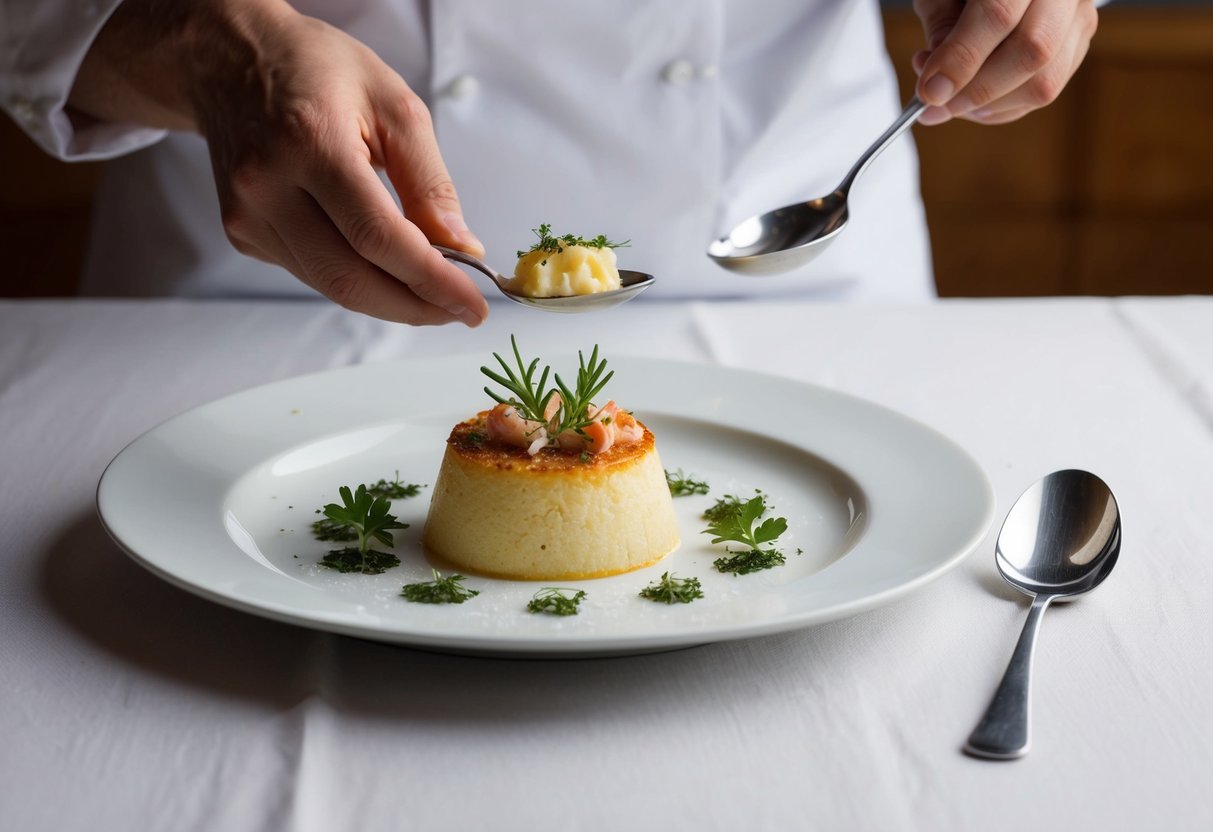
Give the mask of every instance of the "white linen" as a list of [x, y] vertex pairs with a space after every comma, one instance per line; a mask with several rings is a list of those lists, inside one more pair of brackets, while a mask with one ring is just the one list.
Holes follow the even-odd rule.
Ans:
[[[806, 294], [859, 301], [922, 301], [934, 294], [913, 142], [907, 135], [889, 148], [853, 191], [850, 227], [825, 255], [791, 275], [740, 282], [712, 264], [704, 254], [709, 242], [749, 216], [828, 193], [899, 111], [897, 84], [884, 47], [877, 0], [641, 0], [572, 6], [559, 0], [504, 3], [499, 0], [371, 0], [354, 4], [307, 0], [296, 7], [343, 28], [375, 50], [430, 106], [440, 147], [461, 197], [468, 223], [486, 245], [489, 262], [508, 273], [517, 251], [533, 242], [532, 229], [547, 221], [558, 232], [632, 240], [620, 263], [661, 277], [651, 294], [675, 297]], [[0, 64], [0, 103], [50, 151], [66, 159], [114, 155], [99, 190], [82, 292], [91, 295], [218, 297], [311, 296], [315, 293], [281, 269], [238, 255], [224, 236], [206, 145], [199, 137], [91, 123], [77, 136], [63, 106], [79, 63], [113, 0], [87, 13], [76, 0], [31, 3], [0, 1], [0, 26], [22, 59]]]
[[[1213, 436], [1206, 406], [1213, 379], [1213, 297], [1158, 300], [947, 301], [931, 306], [836, 306], [802, 303], [635, 303], [591, 319], [498, 308], [482, 329], [409, 329], [351, 315], [324, 303], [0, 302], [0, 677], [0, 828], [39, 830], [529, 829], [550, 824], [588, 830], [667, 829], [1206, 829], [1213, 827], [1208, 775], [1213, 769], [1213, 615], [1208, 600], [1213, 583]], [[652, 355], [751, 368], [837, 388], [901, 410], [952, 436], [978, 458], [996, 487], [999, 520], [1022, 489], [1051, 469], [1084, 466], [1108, 480], [1124, 513], [1124, 547], [1115, 573], [1091, 596], [1048, 610], [1038, 646], [1033, 711], [1034, 749], [1024, 760], [998, 764], [969, 759], [958, 751], [1001, 675], [1024, 620], [1026, 604], [995, 577], [992, 554], [996, 527], [971, 559], [902, 602], [829, 625], [776, 636], [644, 657], [587, 661], [519, 662], [429, 654], [294, 628], [226, 609], [180, 591], [136, 566], [108, 540], [93, 510], [93, 489], [106, 463], [134, 436], [186, 408], [268, 380], [353, 363], [466, 352], [471, 373], [513, 333], [534, 353], [599, 342], [606, 355]]]

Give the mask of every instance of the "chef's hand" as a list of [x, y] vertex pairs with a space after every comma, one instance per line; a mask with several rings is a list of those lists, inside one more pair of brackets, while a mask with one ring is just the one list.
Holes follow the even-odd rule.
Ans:
[[915, 0], [914, 7], [924, 27], [928, 47], [914, 55], [913, 66], [918, 75], [917, 94], [929, 106], [919, 121], [930, 126], [958, 117], [988, 125], [1012, 121], [1055, 100], [1084, 59], [1097, 25], [1097, 13], [1091, 0]]
[[[465, 227], [456, 193], [437, 146], [428, 109], [415, 93], [365, 45], [329, 25], [297, 13], [283, 0], [210, 0], [181, 5], [158, 0], [125, 0], [94, 44], [78, 76], [70, 103], [77, 109], [100, 118], [199, 131], [208, 141], [226, 234], [240, 252], [278, 264], [340, 305], [386, 320], [417, 324], [442, 324], [458, 319], [473, 327], [486, 318], [488, 306], [471, 278], [434, 251], [430, 241], [482, 255], [483, 247]], [[403, 205], [403, 214], [375, 171], [384, 168]]]

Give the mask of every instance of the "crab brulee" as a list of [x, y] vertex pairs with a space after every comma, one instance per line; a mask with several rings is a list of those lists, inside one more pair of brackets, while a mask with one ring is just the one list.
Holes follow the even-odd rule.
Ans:
[[481, 368], [512, 395], [507, 399], [485, 388], [498, 404], [453, 427], [435, 484], [423, 536], [425, 549], [449, 563], [484, 575], [524, 580], [569, 580], [600, 577], [630, 571], [658, 561], [679, 546], [679, 535], [668, 486], [651, 431], [610, 399], [600, 406], [593, 402], [610, 378], [595, 349], [587, 365], [583, 358], [575, 386], [565, 385], [557, 375], [554, 388], [547, 388], [548, 368], [535, 380], [536, 360], [525, 366], [514, 343], [515, 369], [496, 355], [505, 375]]

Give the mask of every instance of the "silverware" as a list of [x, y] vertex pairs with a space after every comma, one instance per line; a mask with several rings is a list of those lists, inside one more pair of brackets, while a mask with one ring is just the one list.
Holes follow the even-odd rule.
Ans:
[[648, 274], [627, 270], [619, 270], [622, 284], [620, 289], [589, 294], [561, 297], [535, 298], [513, 293], [506, 288], [507, 278], [498, 273], [478, 258], [464, 252], [442, 246], [433, 245], [447, 259], [469, 266], [488, 276], [498, 290], [509, 299], [520, 304], [550, 312], [570, 313], [587, 312], [612, 307], [630, 300], [655, 283], [655, 278]]
[[1052, 600], [1070, 598], [1089, 591], [1104, 580], [1117, 562], [1121, 541], [1121, 522], [1116, 499], [1106, 484], [1097, 476], [1081, 470], [1064, 470], [1050, 474], [1031, 486], [1014, 504], [999, 534], [996, 549], [996, 567], [1009, 585], [1033, 597], [1026, 623], [1002, 680], [987, 709], [963, 748], [967, 754], [988, 759], [1015, 759], [1027, 753], [1029, 746], [1029, 692], [1032, 655], [1041, 617]]
[[917, 120], [927, 106], [914, 96], [898, 118], [863, 154], [831, 194], [801, 203], [783, 207], [743, 221], [728, 234], [708, 245], [707, 255], [724, 268], [751, 275], [773, 275], [788, 271], [805, 264], [824, 251], [841, 232], [848, 221], [847, 199], [852, 185], [878, 155]]

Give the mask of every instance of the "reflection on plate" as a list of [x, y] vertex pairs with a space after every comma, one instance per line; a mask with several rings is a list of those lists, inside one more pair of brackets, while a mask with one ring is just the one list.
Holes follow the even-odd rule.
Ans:
[[[213, 402], [168, 421], [133, 442], [110, 464], [98, 488], [99, 513], [113, 538], [140, 563], [179, 586], [220, 603], [278, 620], [383, 641], [462, 652], [542, 656], [605, 655], [644, 652], [778, 632], [847, 616], [897, 598], [957, 564], [983, 537], [993, 517], [992, 489], [976, 463], [945, 437], [899, 414], [855, 398], [789, 380], [723, 368], [621, 358], [610, 361], [617, 374], [609, 393], [654, 429], [664, 467], [689, 472], [711, 484], [710, 495], [675, 498], [682, 536], [680, 549], [658, 564], [629, 574], [565, 584], [588, 592], [578, 616], [565, 618], [528, 614], [524, 606], [543, 584], [469, 576], [465, 584], [482, 594], [459, 606], [414, 605], [399, 597], [402, 584], [429, 578], [431, 567], [418, 543], [430, 493], [393, 502], [393, 512], [411, 527], [395, 536], [401, 566], [376, 576], [336, 573], [317, 564], [332, 545], [318, 542], [309, 533], [317, 508], [336, 499], [337, 487], [399, 476], [406, 482], [433, 483], [450, 428], [482, 404], [475, 359], [459, 358], [345, 369], [275, 383]], [[711, 566], [724, 547], [711, 545], [699, 514], [723, 494], [750, 495], [759, 488], [790, 527], [778, 541], [787, 565], [744, 577], [721, 574]], [[688, 605], [667, 606], [643, 600], [636, 593], [664, 571], [700, 578], [706, 597]], [[399, 380], [390, 390], [362, 382], [371, 374]], [[345, 397], [335, 390], [366, 391]], [[407, 394], [426, 389], [424, 400]]]

